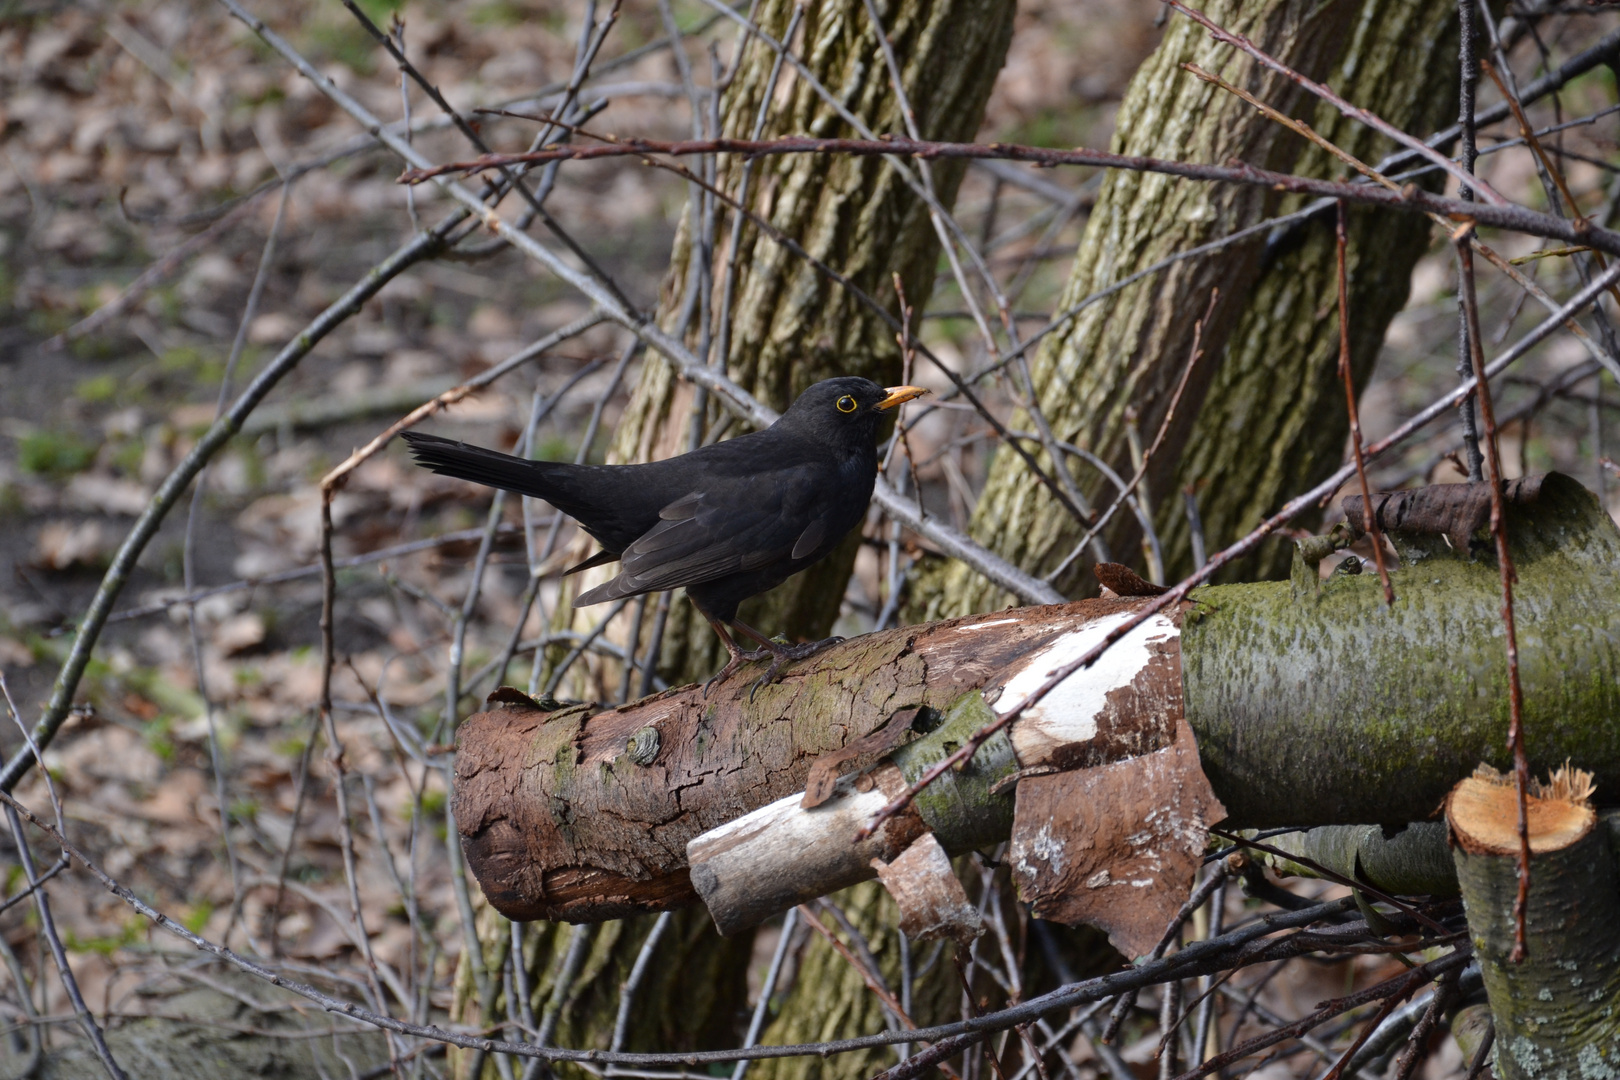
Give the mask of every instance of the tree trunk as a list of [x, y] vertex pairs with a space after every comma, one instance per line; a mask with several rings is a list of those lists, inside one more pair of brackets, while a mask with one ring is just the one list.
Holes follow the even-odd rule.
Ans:
[[[1479, 962], [1496, 1033], [1493, 1069], [1502, 1080], [1524, 1080], [1575, 1073], [1582, 1076], [1614, 1076], [1620, 1066], [1620, 1026], [1612, 1002], [1620, 987], [1620, 879], [1609, 837], [1589, 805], [1590, 777], [1566, 766], [1545, 783], [1533, 781], [1527, 794], [1528, 892], [1520, 894], [1518, 821], [1520, 809], [1511, 778], [1486, 770], [1458, 784], [1446, 802], [1446, 819], [1456, 840], [1454, 854], [1470, 935]], [[1526, 950], [1516, 954], [1516, 911], [1522, 894]]]
[[[795, 981], [783, 1000], [780, 1012], [761, 1039], [762, 1044], [777, 1045], [842, 1038], [884, 1029], [885, 1009], [854, 967], [817, 933], [810, 931]], [[896, 905], [878, 882], [865, 882], [830, 897], [864, 940], [888, 989], [899, 999], [901, 971]], [[865, 1080], [897, 1062], [894, 1047], [884, 1047], [824, 1059], [812, 1057], [769, 1059], [755, 1062], [749, 1073], [757, 1080]], [[920, 1026], [947, 1021], [954, 1001], [949, 989], [954, 981], [950, 952], [955, 945], [948, 943], [930, 978], [920, 984], [927, 996], [913, 1002], [911, 1017]], [[817, 914], [824, 925], [849, 944], [849, 937], [823, 908]]]
[[[1161, 531], [1166, 569], [1177, 574], [1189, 568], [1188, 533], [1179, 490], [1184, 475], [1209, 479], [1200, 495], [1219, 525], [1211, 540], [1222, 540], [1249, 517], [1250, 493], [1265, 507], [1338, 460], [1344, 435], [1343, 400], [1331, 396], [1337, 329], [1320, 308], [1335, 290], [1331, 223], [1323, 241], [1320, 225], [1308, 226], [1306, 243], [1269, 253], [1264, 232], [1206, 255], [1177, 262], [1081, 312], [1040, 350], [1034, 367], [1039, 398], [1056, 435], [1100, 454], [1126, 479], [1135, 473], [1129, 439], [1152, 443], [1191, 355], [1195, 322], [1209, 310], [1199, 341], [1205, 355], [1194, 369], [1143, 488]], [[1124, 153], [1217, 162], [1235, 157], [1258, 166], [1336, 174], [1344, 170], [1230, 93], [1196, 79], [1180, 65], [1193, 62], [1376, 158], [1378, 142], [1322, 110], [1285, 79], [1265, 72], [1185, 19], [1173, 18], [1168, 36], [1128, 89], [1112, 149]], [[1455, 87], [1438, 78], [1445, 65], [1410, 62], [1431, 55], [1456, 18], [1450, 7], [1399, 1], [1211, 0], [1205, 11], [1297, 70], [1330, 80], [1350, 98], [1420, 127], [1455, 110]], [[1105, 181], [1058, 310], [1176, 253], [1226, 236], [1287, 208], [1269, 193], [1117, 171]], [[1050, 573], [1065, 561], [1084, 532], [1012, 453], [998, 450], [974, 518], [973, 535], [1025, 569]], [[1405, 301], [1410, 266], [1421, 253], [1427, 226], [1392, 215], [1353, 215], [1353, 252], [1377, 251], [1352, 279], [1355, 357], [1363, 381], [1389, 319]], [[911, 616], [929, 619], [1005, 606], [1009, 597], [967, 569], [954, 565], [929, 568], [914, 583]], [[1142, 532], [1133, 514], [1116, 513], [1103, 536], [1116, 559], [1141, 566]], [[1053, 582], [1070, 596], [1090, 592], [1089, 557], [1074, 560]], [[1089, 467], [1070, 461], [1092, 504], [1106, 506], [1117, 493]]]
[[[1336, 261], [1332, 210], [1268, 241], [1264, 269], [1232, 336], [1176, 470], [1175, 483], [1154, 492], [1157, 526], [1171, 580], [1193, 571], [1187, 518], [1179, 491], [1194, 487], [1208, 551], [1218, 550], [1242, 537], [1296, 493], [1316, 485], [1340, 463], [1348, 434], [1348, 413], [1338, 368], [1339, 322], [1323, 313], [1336, 311]], [[1395, 0], [1369, 0], [1329, 81], [1352, 101], [1421, 138], [1455, 119], [1459, 84], [1454, 64], [1438, 61], [1457, 54], [1456, 5]], [[1417, 216], [1379, 213], [1363, 207], [1349, 212], [1347, 254], [1352, 374], [1358, 397], [1371, 374], [1388, 325], [1407, 301], [1411, 271], [1428, 246], [1430, 227]], [[1397, 148], [1390, 140], [1322, 103], [1311, 123], [1317, 132], [1370, 165]], [[1239, 581], [1286, 576], [1292, 545], [1277, 537], [1257, 554], [1226, 566], [1219, 580]], [[1343, 176], [1348, 168], [1314, 144], [1304, 151], [1294, 171], [1311, 176]], [[1297, 523], [1311, 529], [1321, 517], [1315, 513]], [[1290, 211], [1305, 205], [1295, 198], [1281, 208]], [[1441, 180], [1431, 175], [1422, 182], [1437, 188]]]
[[[736, 1044], [735, 1019], [747, 1006], [746, 966], [753, 946], [750, 934], [726, 940], [717, 936], [706, 910], [696, 907], [672, 913], [635, 993], [634, 1006], [620, 1050], [646, 1052], [714, 1048]], [[550, 1017], [549, 1045], [607, 1049], [612, 1041], [624, 986], [659, 917], [644, 915], [592, 925], [538, 922], [525, 926], [523, 960], [533, 1019], [544, 1030]], [[501, 972], [510, 952], [512, 923], [486, 905], [480, 905], [478, 928], [486, 967], [497, 990], [487, 1010], [465, 961], [458, 966], [452, 1015], [458, 1023], [489, 1027], [507, 1021], [510, 1015]], [[450, 1048], [453, 1075], [491, 1080], [499, 1075], [494, 1062], [478, 1052]], [[589, 1080], [591, 1074], [570, 1063], [555, 1063], [550, 1071], [569, 1080]]]
[[[892, 330], [849, 292], [744, 219], [738, 238], [717, 227], [712, 260], [699, 246], [704, 220], [696, 202], [680, 225], [657, 318], [771, 407], [784, 410], [803, 388], [831, 375], [860, 374], [886, 385], [899, 382], [902, 358]], [[931, 290], [940, 248], [927, 208], [890, 164], [877, 158], [795, 155], [743, 161], [731, 155], [720, 158], [715, 184], [735, 196], [747, 182], [746, 206], [898, 315], [892, 274], [900, 275], [908, 303], [920, 311]], [[1009, 0], [883, 0], [877, 4], [920, 132], [928, 139], [972, 140], [1011, 37], [1014, 6]], [[806, 7], [795, 47], [807, 66], [868, 128], [877, 133], [904, 132], [905, 122], [864, 0], [827, 0]], [[662, 459], [690, 449], [695, 393], [664, 361], [649, 356], [610, 451], [610, 461], [629, 462]], [[859, 543], [853, 535], [834, 555], [764, 596], [745, 602], [740, 617], [764, 630], [797, 639], [823, 637], [835, 620]], [[657, 667], [673, 684], [703, 679], [717, 668], [725, 655], [704, 621], [678, 593], [671, 599]], [[761, 136], [856, 134], [790, 66], [783, 66]], [[724, 98], [722, 126], [726, 136], [750, 138], [770, 85], [776, 54], [757, 44], [751, 47]], [[796, 5], [788, 0], [765, 0], [756, 18], [778, 41], [788, 34]], [[954, 200], [964, 163], [932, 163], [936, 197], [948, 209]], [[710, 404], [701, 429], [706, 440], [723, 433], [723, 412]], [[731, 224], [738, 219], [722, 204], [716, 220]], [[617, 673], [608, 671], [600, 684], [616, 686]], [[649, 641], [651, 616], [637, 640]], [[729, 312], [729, 338], [718, 323]], [[735, 264], [726, 266], [735, 239]], [[707, 264], [714, 270], [693, 281]]]

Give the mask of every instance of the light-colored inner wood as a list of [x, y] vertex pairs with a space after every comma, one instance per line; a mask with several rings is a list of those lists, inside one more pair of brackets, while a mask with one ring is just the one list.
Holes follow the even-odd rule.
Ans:
[[[1512, 779], [1483, 767], [1475, 775], [1459, 783], [1447, 798], [1446, 812], [1455, 836], [1465, 849], [1476, 854], [1513, 854], [1519, 850], [1517, 794]], [[1526, 814], [1531, 852], [1538, 853], [1562, 850], [1585, 836], [1594, 827], [1596, 816], [1587, 801], [1590, 791], [1590, 775], [1566, 768], [1556, 772], [1548, 784], [1533, 782], [1526, 798]]]

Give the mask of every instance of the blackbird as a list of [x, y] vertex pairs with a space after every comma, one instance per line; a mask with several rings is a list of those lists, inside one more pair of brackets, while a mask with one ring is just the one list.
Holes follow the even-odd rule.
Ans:
[[[443, 474], [542, 499], [575, 519], [603, 550], [566, 573], [617, 561], [622, 565], [616, 577], [581, 594], [573, 605], [584, 606], [681, 586], [726, 647], [730, 659], [705, 687], [723, 679], [743, 663], [771, 656], [773, 662], [760, 683], [770, 682], [784, 662], [802, 659], [840, 638], [786, 647], [735, 618], [740, 601], [768, 590], [825, 557], [865, 516], [877, 475], [876, 432], [883, 413], [928, 391], [912, 386], [883, 387], [862, 377], [837, 377], [813, 384], [768, 428], [658, 462], [623, 465], [581, 465], [528, 460], [427, 434], [404, 432], [417, 464]], [[728, 624], [760, 644], [761, 650], [744, 653], [727, 629]]]

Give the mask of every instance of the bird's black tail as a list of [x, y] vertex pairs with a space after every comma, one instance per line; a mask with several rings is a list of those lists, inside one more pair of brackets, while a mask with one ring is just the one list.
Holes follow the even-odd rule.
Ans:
[[573, 501], [562, 496], [555, 477], [548, 475], [563, 468], [554, 463], [538, 462], [432, 435], [415, 432], [403, 432], [402, 436], [408, 444], [417, 464], [434, 472], [546, 500], [554, 504]]

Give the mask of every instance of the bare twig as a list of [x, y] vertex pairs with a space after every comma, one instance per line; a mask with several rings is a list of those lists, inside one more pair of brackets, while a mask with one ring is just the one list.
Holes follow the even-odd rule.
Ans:
[[[1477, 309], [1471, 280], [1465, 280], [1463, 289], [1469, 322], [1472, 363], [1484, 429], [1487, 471], [1491, 494], [1491, 526], [1499, 566], [1503, 599], [1501, 615], [1503, 621], [1508, 672], [1510, 719], [1508, 746], [1513, 757], [1518, 813], [1518, 888], [1514, 906], [1515, 940], [1510, 959], [1517, 964], [1526, 956], [1526, 909], [1531, 872], [1527, 814], [1528, 766], [1523, 741], [1522, 717], [1523, 699], [1520, 676], [1513, 593], [1516, 576], [1506, 533], [1502, 469], [1495, 417], [1479, 335]], [[1459, 262], [1471, 279], [1471, 263]], [[1459, 254], [1467, 249], [1464, 240], [1457, 243]]]
[[1475, 219], [1482, 225], [1564, 240], [1620, 255], [1620, 233], [1538, 212], [1509, 202], [1473, 204], [1431, 193], [1412, 185], [1393, 193], [1368, 185], [1305, 177], [1242, 165], [1219, 166], [1119, 154], [1089, 149], [1059, 150], [1013, 144], [971, 144], [904, 139], [825, 139], [791, 136], [772, 140], [715, 139], [675, 141], [629, 139], [596, 146], [558, 145], [528, 154], [493, 155], [469, 161], [417, 167], [402, 173], [401, 182], [413, 183], [515, 163], [660, 154], [674, 156], [717, 153], [752, 155], [814, 153], [865, 156], [909, 155], [922, 158], [991, 159], [1022, 161], [1046, 166], [1075, 165], [1160, 173], [1208, 181], [1268, 187], [1283, 192], [1314, 195], [1411, 212], [1433, 212], [1459, 219]]
[[[751, 1017], [744, 1043], [745, 1049], [757, 1044], [786, 957], [793, 940], [799, 915], [798, 908], [789, 910], [784, 919], [770, 965], [762, 982], [759, 1000]], [[731, 1075], [731, 1080], [744, 1080], [750, 1063], [745, 1059], [738, 1062]], [[902, 1059], [906, 1056], [902, 1048]]]
[[[1351, 366], [1349, 289], [1347, 267], [1347, 227], [1345, 206], [1341, 201], [1337, 209], [1335, 234], [1336, 242], [1337, 297], [1339, 320], [1339, 372], [1345, 391], [1353, 457], [1365, 507], [1371, 508], [1373, 504], [1365, 467], [1361, 429]], [[1375, 515], [1370, 509], [1367, 518], [1367, 530], [1370, 537], [1375, 563], [1387, 605], [1393, 607], [1395, 596], [1384, 557], [1382, 537]]]
[[[111, 1054], [100, 1027], [84, 1001], [56, 927], [46, 892], [39, 888], [41, 881], [17, 813], [8, 802], [7, 817], [20, 862], [35, 902], [36, 912], [40, 921], [40, 930], [47, 940], [63, 986], [71, 1002], [74, 1014], [92, 1044], [102, 1065], [112, 1080], [125, 1080], [125, 1074]], [[67, 846], [64, 838], [62, 845], [65, 851]]]

